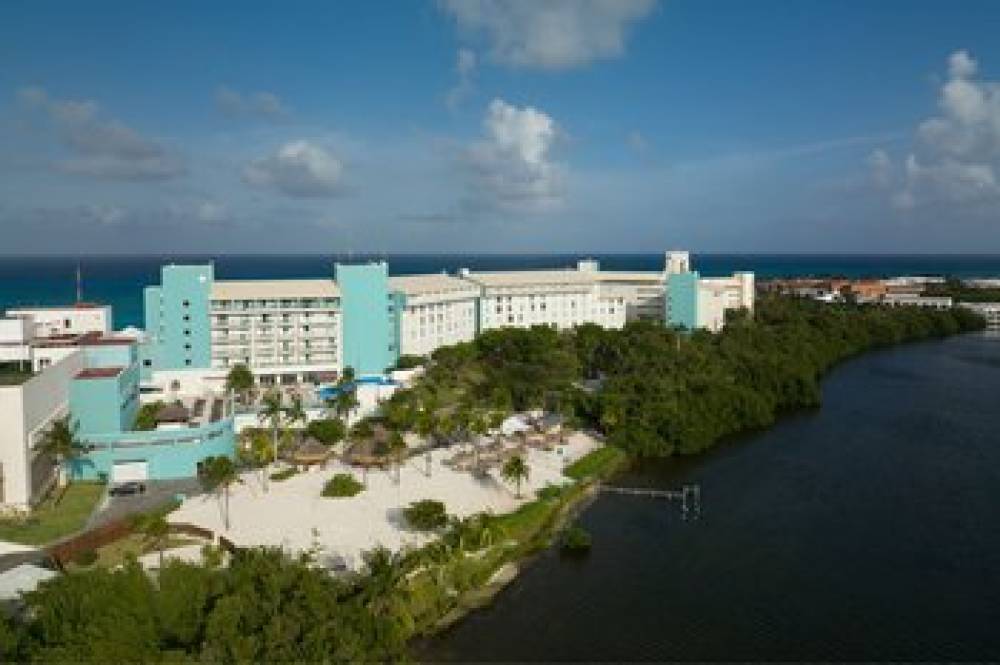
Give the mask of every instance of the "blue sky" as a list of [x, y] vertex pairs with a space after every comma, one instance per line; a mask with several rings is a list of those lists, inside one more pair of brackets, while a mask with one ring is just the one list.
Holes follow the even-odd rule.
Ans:
[[0, 253], [235, 252], [657, 251], [669, 246], [730, 252], [1000, 252], [1000, 2], [701, 2], [678, 0], [441, 0], [437, 2], [52, 3], [7, 1], [0, 13]]

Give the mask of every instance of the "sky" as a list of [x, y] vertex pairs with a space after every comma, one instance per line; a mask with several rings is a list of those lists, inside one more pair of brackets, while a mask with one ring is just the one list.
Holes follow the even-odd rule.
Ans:
[[61, 2], [6, 0], [0, 4], [0, 254], [247, 253], [657, 252], [679, 246], [703, 253], [1000, 253], [1000, 1], [506, 0], [398, 0], [379, 2]]

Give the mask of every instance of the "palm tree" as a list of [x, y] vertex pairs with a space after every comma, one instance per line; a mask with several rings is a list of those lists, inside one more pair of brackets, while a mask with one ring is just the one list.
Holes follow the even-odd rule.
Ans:
[[387, 627], [397, 634], [391, 636], [387, 635], [378, 637], [392, 640], [401, 634], [408, 634], [413, 625], [413, 619], [408, 606], [409, 592], [403, 555], [398, 552], [393, 552], [384, 547], [380, 546], [363, 554], [367, 572], [367, 583], [362, 585], [362, 599], [367, 608], [374, 616], [388, 620]]
[[271, 429], [273, 445], [273, 459], [277, 461], [278, 455], [278, 438], [279, 430], [282, 426], [282, 421], [285, 414], [281, 393], [276, 389], [270, 389], [263, 397], [261, 401], [261, 408], [258, 414], [258, 419], [262, 422], [269, 424]]
[[69, 465], [69, 477], [72, 481], [73, 469], [72, 462], [83, 452], [83, 446], [77, 438], [77, 427], [70, 423], [69, 415], [54, 421], [49, 429], [44, 434], [39, 446], [41, 453], [54, 457], [59, 467], [59, 484], [63, 487], [66, 483], [66, 469]]
[[257, 431], [251, 437], [249, 443], [248, 457], [252, 465], [260, 469], [261, 475], [261, 483], [265, 491], [268, 491], [267, 476], [268, 478], [267, 468], [273, 460], [273, 450], [267, 436], [261, 432]]
[[516, 485], [516, 498], [521, 499], [521, 487], [522, 481], [528, 479], [530, 471], [529, 467], [520, 455], [513, 455], [503, 466], [501, 472], [503, 479], [509, 482], [514, 482]]
[[331, 402], [337, 416], [346, 421], [348, 420], [350, 415], [359, 405], [354, 388], [343, 385]]
[[396, 483], [400, 483], [401, 473], [401, 467], [402, 459], [407, 449], [405, 441], [401, 433], [397, 430], [393, 430], [389, 436], [388, 444], [390, 454], [396, 466]]
[[286, 424], [290, 425], [298, 422], [299, 423], [305, 424], [308, 420], [301, 395], [295, 393], [291, 399], [290, 405], [284, 408], [284, 413]]
[[224, 528], [228, 531], [230, 527], [229, 510], [229, 492], [231, 485], [238, 480], [235, 464], [226, 456], [207, 457], [202, 464], [202, 480], [207, 488], [217, 493], [220, 499], [224, 501], [223, 506]]
[[165, 517], [159, 514], [143, 515], [139, 520], [138, 529], [143, 535], [145, 543], [154, 547], [158, 550], [159, 560], [159, 569], [163, 569], [163, 561], [164, 549], [168, 539], [169, 533], [169, 525]]
[[353, 367], [347, 365], [343, 370], [337, 384], [342, 386], [351, 383], [355, 380], [355, 371]]
[[234, 393], [243, 401], [253, 388], [253, 374], [245, 364], [240, 363], [232, 367], [227, 376], [226, 381], [226, 389]]

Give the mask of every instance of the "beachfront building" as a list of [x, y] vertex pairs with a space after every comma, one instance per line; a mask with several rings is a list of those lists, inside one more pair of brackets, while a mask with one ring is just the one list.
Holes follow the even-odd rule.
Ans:
[[306, 280], [215, 280], [213, 265], [164, 266], [160, 285], [146, 288], [146, 333], [141, 349], [143, 383], [166, 395], [200, 390], [221, 391], [228, 371], [240, 363], [250, 368], [260, 385], [326, 383], [339, 377], [348, 366], [359, 376], [380, 375], [396, 364], [400, 355], [427, 355], [440, 347], [474, 339], [481, 331], [505, 327], [550, 326], [561, 330], [588, 323], [614, 329], [636, 320], [658, 321], [677, 328], [721, 330], [728, 310], [754, 308], [753, 273], [737, 273], [730, 277], [702, 278], [691, 266], [688, 252], [667, 252], [663, 271], [604, 272], [596, 260], [582, 260], [572, 269], [479, 272], [463, 269], [454, 275], [438, 274], [390, 276], [387, 263], [334, 264], [332, 277]]
[[986, 324], [988, 330], [1000, 330], [1000, 302], [984, 302], [980, 303], [968, 302], [964, 302], [959, 305], [977, 313], [984, 317]]
[[24, 319], [30, 324], [32, 337], [41, 338], [88, 333], [110, 334], [113, 328], [112, 309], [110, 305], [80, 302], [67, 306], [21, 307], [8, 309], [5, 313], [7, 317]]

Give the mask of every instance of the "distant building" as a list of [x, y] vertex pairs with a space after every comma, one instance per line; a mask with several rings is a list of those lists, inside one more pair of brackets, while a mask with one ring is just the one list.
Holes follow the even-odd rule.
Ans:
[[1000, 330], [1000, 302], [984, 303], [980, 303], [966, 302], [959, 305], [971, 310], [983, 316], [986, 321], [987, 329], [992, 330]]

